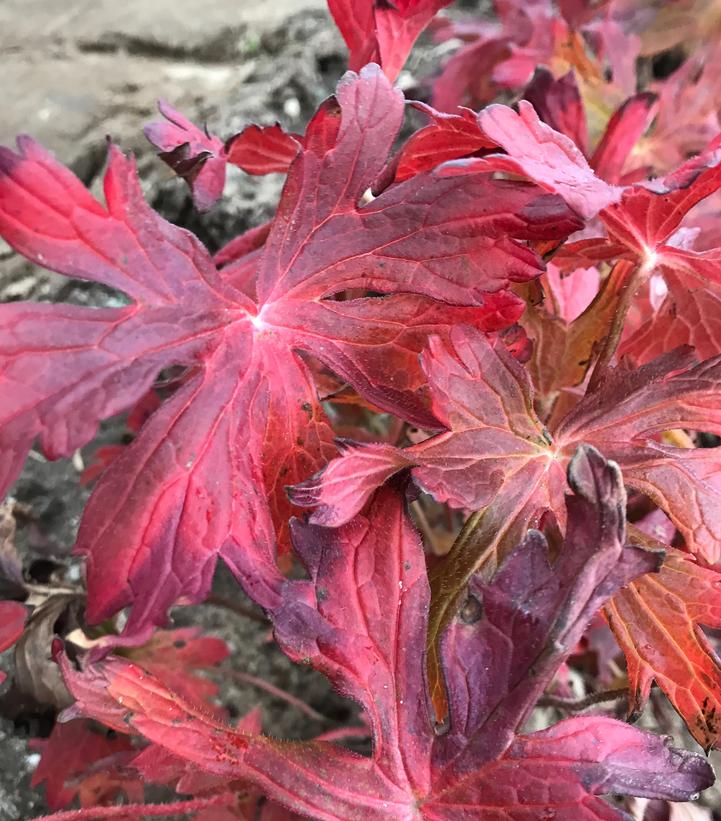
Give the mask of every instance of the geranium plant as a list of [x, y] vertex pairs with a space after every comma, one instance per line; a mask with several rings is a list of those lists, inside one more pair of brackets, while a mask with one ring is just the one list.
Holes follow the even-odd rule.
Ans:
[[[721, 628], [721, 372], [721, 85], [704, 69], [717, 59], [720, 30], [684, 4], [499, 2], [496, 21], [436, 16], [449, 0], [328, 0], [349, 52], [349, 70], [299, 135], [272, 124], [253, 124], [226, 140], [199, 127], [165, 102], [146, 134], [204, 212], [222, 196], [227, 168], [287, 175], [277, 212], [212, 255], [193, 234], [165, 220], [144, 201], [133, 160], [111, 144], [101, 204], [67, 168], [29, 137], [0, 150], [0, 236], [19, 254], [62, 275], [98, 282], [123, 294], [121, 308], [19, 302], [0, 306], [0, 485], [8, 493], [33, 446], [50, 459], [68, 457], [93, 439], [102, 420], [127, 411], [130, 443], [103, 447], [85, 480], [97, 480], [81, 521], [74, 551], [85, 558], [84, 585], [41, 590], [27, 582], [12, 544], [11, 515], [0, 521], [0, 650], [15, 646], [17, 687], [60, 715], [48, 740], [34, 742], [42, 757], [35, 774], [59, 820], [189, 813], [204, 821], [242, 819], [622, 819], [631, 797], [694, 802], [715, 777], [703, 755], [635, 725], [657, 683], [704, 752], [721, 745], [721, 669], [708, 628]], [[300, 742], [266, 737], [255, 711], [232, 727], [204, 670], [227, 656], [226, 644], [190, 628], [170, 628], [171, 608], [207, 600], [219, 559], [267, 616], [283, 653], [324, 673], [339, 692], [359, 704], [372, 745], [365, 755], [342, 746], [342, 732]], [[410, 100], [394, 84], [416, 39], [429, 24], [432, 37], [461, 43]], [[53, 659], [43, 683], [25, 667], [29, 646]], [[682, 17], [692, 52], [669, 36], [671, 7]], [[676, 69], [662, 78], [653, 71], [658, 54], [674, 54]], [[152, 784], [176, 793], [171, 803], [151, 803], [145, 789]], [[399, 144], [402, 124], [427, 120]]]

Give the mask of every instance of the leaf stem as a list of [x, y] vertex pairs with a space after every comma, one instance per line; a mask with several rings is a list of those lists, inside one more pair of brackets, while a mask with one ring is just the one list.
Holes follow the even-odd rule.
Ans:
[[266, 616], [253, 610], [249, 607], [238, 603], [226, 597], [212, 593], [203, 603], [228, 609], [232, 612], [267, 626], [270, 624]]
[[234, 670], [228, 667], [221, 667], [222, 672], [233, 678], [239, 682], [250, 685], [262, 690], [279, 699], [284, 701], [297, 709], [313, 720], [325, 723], [333, 723], [333, 719], [318, 712], [300, 699], [261, 678], [245, 672]]
[[549, 695], [544, 695], [539, 698], [536, 706], [543, 707], [551, 707], [571, 712], [579, 712], [600, 703], [617, 700], [617, 699], [627, 697], [629, 692], [627, 687], [623, 687], [594, 693], [579, 699], [566, 698]]
[[228, 806], [236, 802], [236, 795], [232, 793], [225, 793], [207, 798], [199, 798], [170, 803], [156, 804], [128, 804], [109, 806], [87, 807], [79, 809], [58, 812], [34, 818], [32, 821], [90, 821], [90, 819], [101, 819], [121, 817], [135, 814], [140, 818], [144, 817], [173, 816], [180, 814], [193, 812], [215, 806]]
[[606, 373], [620, 342], [627, 315], [637, 291], [650, 272], [648, 266], [644, 265], [633, 267], [632, 263], [622, 259], [616, 265], [610, 276], [614, 276], [619, 270], [623, 272], [622, 266], [626, 267], [629, 271], [624, 278], [625, 282], [621, 287], [621, 293], [616, 310], [611, 321], [611, 325], [593, 369], [589, 380], [587, 393], [590, 393], [598, 389]]
[[415, 522], [423, 537], [424, 541], [433, 556], [441, 555], [436, 544], [433, 530], [429, 523], [422, 506], [419, 500], [414, 500], [411, 504], [411, 509]]

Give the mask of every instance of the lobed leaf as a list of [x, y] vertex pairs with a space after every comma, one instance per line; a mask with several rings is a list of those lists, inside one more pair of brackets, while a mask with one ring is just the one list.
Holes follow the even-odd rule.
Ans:
[[[617, 594], [606, 607], [607, 620], [626, 655], [630, 689], [629, 712], [637, 714], [647, 702], [654, 679], [685, 721], [693, 737], [707, 751], [718, 745], [719, 732], [717, 715], [721, 709], [721, 671], [716, 653], [701, 627], [717, 628], [721, 623], [718, 595], [721, 578], [713, 569], [702, 567], [686, 553], [666, 547], [667, 557], [659, 573], [639, 578]], [[641, 534], [632, 534], [635, 543], [658, 545]]]
[[328, 7], [349, 49], [349, 69], [358, 70], [370, 62], [379, 63], [389, 80], [395, 80], [406, 60], [416, 39], [438, 11], [449, 4], [451, 0], [400, 0], [390, 3], [379, 0], [328, 0]]
[[226, 169], [226, 153], [222, 141], [205, 130], [201, 130], [179, 112], [163, 101], [158, 101], [158, 109], [165, 120], [147, 125], [144, 130], [146, 138], [161, 151], [159, 155], [177, 175], [186, 180], [190, 187], [195, 205], [201, 212], [209, 210], [217, 201], [222, 194], [225, 183]]
[[588, 220], [606, 207], [620, 199], [622, 190], [596, 176], [578, 147], [571, 139], [551, 128], [540, 120], [532, 105], [524, 99], [518, 103], [518, 113], [503, 105], [491, 105], [478, 114], [480, 128], [492, 140], [506, 150], [507, 155], [493, 155], [486, 160], [493, 168], [517, 173], [527, 177], [550, 191], [560, 194], [573, 209]]
[[452, 819], [478, 811], [502, 819], [537, 817], [539, 807], [558, 818], [621, 819], [619, 813], [595, 796], [609, 791], [684, 800], [711, 781], [711, 770], [701, 756], [668, 748], [666, 741], [610, 719], [589, 717], [563, 722], [537, 734], [517, 735], [520, 725], [560, 665], [572, 651], [594, 613], [620, 586], [657, 565], [655, 556], [624, 545], [625, 495], [618, 470], [591, 448], [581, 448], [569, 467], [569, 479], [577, 494], [569, 499], [569, 528], [561, 554], [552, 568], [543, 536], [531, 532], [490, 584], [474, 578], [469, 591], [478, 604], [450, 626], [442, 648], [451, 708], [448, 733], [435, 734], [427, 710], [421, 649], [425, 638], [429, 590], [422, 547], [406, 513], [401, 489], [389, 485], [377, 493], [366, 514], [335, 530], [295, 523], [294, 538], [310, 579], [285, 582], [279, 603], [271, 612], [277, 638], [291, 658], [306, 661], [326, 673], [341, 692], [360, 700], [368, 714], [374, 737], [374, 755], [365, 758], [323, 742], [281, 742], [225, 726], [190, 705], [141, 668], [121, 659], [107, 658], [78, 673], [62, 658], [63, 673], [78, 703], [71, 712], [93, 716], [121, 732], [135, 732], [207, 772], [232, 780], [250, 780], [268, 796], [296, 811], [322, 819]]
[[[423, 378], [416, 359], [430, 331], [445, 337], [459, 320], [488, 331], [515, 323], [523, 304], [504, 290], [509, 282], [538, 276], [544, 263], [523, 241], [544, 235], [563, 236], [580, 224], [560, 199], [529, 185], [495, 181], [483, 173], [449, 177], [429, 173], [389, 186], [365, 204], [364, 195], [383, 174], [403, 116], [403, 99], [376, 65], [341, 79], [336, 96], [319, 107], [290, 170], [273, 225], [258, 229], [224, 254], [222, 272], [194, 237], [161, 219], [143, 201], [133, 163], [113, 148], [105, 181], [106, 209], [69, 172], [31, 141], [20, 141], [20, 155], [3, 149], [0, 159], [0, 234], [30, 259], [69, 276], [86, 277], [124, 291], [134, 302], [125, 308], [96, 310], [60, 305], [9, 304], [0, 312], [2, 489], [16, 477], [36, 436], [49, 457], [68, 455], [91, 438], [100, 420], [134, 405], [164, 367], [181, 364], [186, 369], [179, 388], [147, 421], [134, 442], [113, 462], [94, 490], [79, 529], [77, 550], [88, 557], [89, 619], [96, 622], [135, 604], [126, 630], [142, 635], [165, 619], [168, 607], [179, 598], [196, 603], [205, 597], [219, 555], [263, 606], [274, 606], [282, 581], [275, 564], [276, 548], [288, 549], [287, 522], [292, 510], [284, 489], [317, 470], [333, 454], [332, 437], [300, 350], [332, 368], [373, 404], [421, 425], [437, 425], [422, 396]], [[350, 287], [388, 295], [342, 302], [332, 297]], [[171, 112], [177, 128], [202, 141], [187, 123]]]

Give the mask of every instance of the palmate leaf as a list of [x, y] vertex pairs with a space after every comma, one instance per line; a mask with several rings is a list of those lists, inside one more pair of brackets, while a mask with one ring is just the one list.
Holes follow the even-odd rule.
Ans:
[[676, 428], [721, 430], [717, 408], [721, 394], [721, 362], [716, 358], [697, 364], [688, 350], [679, 349], [633, 372], [620, 369], [609, 375], [601, 390], [588, 395], [548, 431], [535, 414], [532, 387], [527, 372], [502, 349], [471, 329], [455, 328], [450, 335], [451, 345], [432, 338], [429, 351], [422, 356], [428, 378], [435, 414], [447, 430], [402, 450], [384, 446], [359, 446], [330, 463], [322, 473], [291, 491], [295, 501], [304, 505], [320, 505], [310, 520], [337, 526], [356, 514], [375, 485], [399, 470], [409, 466], [414, 480], [427, 492], [454, 507], [479, 510], [496, 504], [524, 527], [537, 510], [552, 509], [562, 524], [564, 516], [562, 501], [563, 472], [577, 445], [586, 441], [614, 457], [623, 470], [626, 484], [652, 497], [685, 536], [688, 548], [710, 563], [717, 561], [721, 522], [717, 517], [718, 491], [707, 478], [717, 460], [714, 449], [673, 449], [654, 440], [659, 433]]
[[588, 157], [588, 127], [585, 108], [573, 70], [557, 79], [547, 68], [539, 67], [524, 91], [523, 97], [531, 104], [542, 121], [556, 131], [568, 136], [584, 156]]
[[668, 292], [660, 306], [646, 315], [641, 324], [625, 337], [619, 348], [619, 355], [628, 357], [636, 364], [645, 364], [666, 351], [685, 344], [692, 345], [700, 357], [709, 358], [721, 352], [721, 288], [707, 282], [702, 283], [671, 271], [665, 271], [663, 276]]
[[632, 527], [628, 536], [631, 544], [664, 550], [667, 556], [659, 573], [640, 577], [619, 593], [606, 605], [605, 611], [609, 624], [626, 656], [629, 681], [629, 713], [637, 714], [646, 705], [654, 679], [685, 721], [692, 735], [706, 751], [718, 745], [721, 734], [721, 670], [717, 654], [702, 628], [717, 628], [721, 626], [721, 575], [715, 569], [702, 567], [688, 554], [665, 545]]
[[721, 249], [693, 250], [694, 230], [682, 225], [691, 209], [721, 188], [721, 142], [716, 138], [703, 154], [688, 161], [666, 177], [646, 184], [636, 184], [626, 189], [620, 202], [601, 211], [600, 216], [608, 232], [606, 237], [580, 240], [562, 248], [555, 260], [559, 266], [569, 270], [579, 265], [586, 266], [602, 261], [624, 259], [630, 261], [629, 280], [635, 269], [635, 288], [654, 274], [662, 275], [669, 292], [662, 305], [624, 341], [620, 352], [631, 357], [638, 364], [642, 364], [678, 345], [692, 343], [701, 357], [711, 357], [720, 353], [716, 308], [721, 297]]
[[227, 658], [230, 652], [226, 643], [217, 637], [201, 635], [198, 627], [188, 627], [171, 630], [161, 630], [155, 631], [150, 641], [140, 647], [130, 648], [122, 651], [123, 656], [145, 667], [176, 692], [191, 703], [212, 705], [212, 699], [219, 693], [219, 686], [201, 673], [208, 670]]
[[[93, 436], [99, 420], [135, 404], [163, 368], [175, 363], [188, 366], [182, 386], [151, 416], [131, 446], [115, 461], [96, 487], [81, 523], [77, 549], [88, 556], [89, 617], [94, 623], [133, 603], [129, 631], [163, 622], [168, 607], [180, 597], [196, 602], [204, 597], [220, 554], [259, 603], [271, 607], [279, 594], [275, 557], [276, 529], [282, 545], [290, 509], [284, 488], [319, 468], [333, 451], [331, 434], [299, 350], [313, 354], [376, 405], [424, 426], [438, 425], [417, 392], [424, 380], [416, 361], [429, 332], [445, 334], [460, 321], [491, 331], [514, 322], [522, 301], [503, 290], [510, 282], [534, 278], [544, 268], [538, 256], [519, 239], [566, 235], [580, 224], [559, 198], [528, 184], [497, 181], [484, 174], [447, 178], [430, 172], [384, 189], [370, 204], [361, 204], [363, 195], [381, 173], [403, 117], [403, 99], [377, 67], [367, 66], [360, 75], [348, 74], [308, 127], [302, 152], [293, 164], [263, 251], [251, 250], [253, 301], [188, 233], [163, 221], [142, 199], [132, 163], [113, 148], [105, 181], [106, 209], [70, 173], [32, 141], [21, 139], [19, 155], [3, 148], [0, 158], [0, 233], [9, 244], [35, 262], [67, 275], [94, 280], [125, 292], [134, 302], [124, 308], [95, 310], [73, 306], [20, 303], [3, 306], [0, 315], [0, 479], [4, 491], [16, 477], [36, 437], [49, 457], [67, 456]], [[386, 296], [339, 302], [331, 297], [349, 288], [370, 289]]]
[[169, 165], [178, 176], [184, 178], [190, 187], [195, 206], [201, 211], [208, 211], [222, 195], [226, 178], [226, 165], [231, 164], [252, 175], [287, 172], [301, 148], [303, 139], [300, 135], [287, 133], [277, 124], [265, 127], [250, 125], [224, 142], [206, 129], [201, 129], [164, 101], [160, 101], [157, 106], [164, 119], [146, 126], [144, 132], [149, 142], [158, 149], [160, 158]]
[[443, 113], [424, 103], [412, 102], [413, 107], [425, 114], [431, 122], [411, 136], [399, 154], [396, 167], [396, 180], [408, 179], [420, 171], [425, 171], [435, 167], [446, 161], [469, 156], [481, 151], [496, 148], [496, 143], [484, 134], [479, 125], [477, 115], [471, 109], [459, 107], [456, 113]]
[[113, 803], [121, 793], [134, 802], [143, 799], [143, 784], [137, 774], [127, 771], [127, 764], [135, 754], [130, 739], [105, 730], [89, 720], [76, 719], [65, 723], [56, 723], [48, 739], [35, 739], [30, 742], [32, 749], [40, 753], [40, 760], [33, 774], [31, 783], [33, 787], [44, 785], [46, 802], [53, 811], [67, 807], [78, 797], [81, 806]]
[[[711, 564], [717, 560], [721, 534], [721, 496], [715, 476], [718, 472], [718, 457], [715, 449], [678, 449], [656, 441], [661, 432], [677, 428], [719, 430], [718, 406], [721, 394], [719, 357], [696, 365], [688, 351], [679, 350], [636, 370], [611, 372], [597, 392], [589, 394], [548, 431], [533, 411], [533, 390], [527, 372], [502, 350], [473, 330], [457, 328], [451, 333], [451, 347], [434, 339], [423, 359], [431, 391], [434, 412], [448, 429], [404, 450], [374, 444], [349, 448], [320, 474], [291, 491], [296, 503], [318, 506], [310, 519], [334, 527], [352, 518], [379, 484], [400, 470], [409, 469], [415, 482], [436, 498], [456, 507], [479, 511], [470, 520], [471, 534], [461, 539], [433, 575], [434, 604], [429, 628], [432, 649], [455, 610], [471, 575], [481, 568], [489, 576], [534, 519], [550, 509], [564, 528], [563, 473], [578, 444], [591, 443], [618, 462], [628, 485], [652, 498], [684, 536], [687, 548]], [[444, 711], [436, 652], [430, 656], [431, 683], [439, 714]]]
[[[142, 801], [144, 793], [143, 784], [149, 782], [142, 763], [150, 758], [155, 763], [156, 783], [171, 767], [169, 763], [164, 771], [156, 750], [148, 747], [141, 750], [126, 736], [119, 736], [86, 719], [77, 719], [64, 723], [56, 722], [48, 740], [34, 739], [30, 746], [42, 755], [32, 778], [32, 786], [45, 784], [46, 801], [52, 810], [70, 805], [76, 796], [83, 807], [101, 804], [112, 804], [121, 791], [132, 801]], [[217, 718], [225, 718], [225, 712], [217, 707], [211, 699], [218, 694], [218, 686], [200, 673], [226, 658], [229, 652], [226, 644], [221, 639], [201, 635], [197, 628], [182, 628], [168, 631], [157, 631], [145, 646], [121, 650], [124, 658], [141, 665], [190, 703], [202, 707]], [[259, 722], [250, 722], [246, 719], [241, 721], [241, 726], [259, 733]], [[187, 774], [183, 787], [191, 780]], [[197, 790], [178, 790], [183, 793]], [[161, 749], [161, 756], [168, 755]]]
[[503, 105], [492, 105], [478, 113], [479, 132], [506, 150], [506, 154], [459, 160], [455, 166], [464, 171], [486, 168], [518, 173], [563, 196], [577, 212], [588, 218], [598, 214], [608, 234], [567, 244], [554, 256], [554, 262], [567, 273], [601, 263], [628, 262], [626, 277], [615, 285], [619, 295], [631, 281], [636, 289], [654, 273], [664, 276], [670, 293], [662, 306], [625, 342], [622, 351], [641, 364], [670, 349], [668, 344], [694, 344], [703, 358], [719, 354], [716, 309], [721, 293], [721, 249], [693, 250], [693, 231], [682, 224], [692, 208], [721, 189], [721, 136], [715, 139], [699, 154], [658, 180], [639, 182], [622, 189], [615, 183], [636, 180], [649, 169], [639, 169], [623, 176], [628, 157], [648, 125], [657, 104], [652, 94], [639, 94], [627, 100], [613, 115], [595, 152], [588, 161], [574, 140], [582, 140], [578, 128], [554, 115], [558, 95], [568, 95], [567, 83], [545, 81], [542, 74], [531, 95], [545, 117], [569, 133], [563, 133], [540, 121], [530, 102], [520, 101], [518, 113]]
[[201, 211], [209, 210], [217, 201], [222, 194], [225, 183], [227, 152], [222, 140], [205, 130], [201, 130], [180, 113], [164, 101], [158, 101], [158, 108], [165, 120], [150, 124], [144, 129], [147, 139], [160, 150], [160, 156], [178, 175], [186, 180], [191, 189], [196, 207]]
[[524, 3], [515, 0], [511, 2], [495, 3], [499, 24], [484, 21], [459, 23], [448, 20], [436, 27], [437, 39], [459, 38], [462, 44], [460, 49], [447, 60], [433, 88], [433, 105], [442, 111], [450, 111], [460, 104], [474, 106], [488, 103], [503, 89], [521, 89], [529, 82], [537, 66], [547, 64], [555, 51], [556, 39], [569, 34], [564, 21], [557, 17], [553, 4], [547, 0]]
[[486, 160], [498, 169], [528, 176], [542, 186], [562, 195], [571, 207], [588, 220], [605, 207], [619, 200], [622, 192], [618, 187], [610, 185], [594, 173], [583, 154], [571, 139], [542, 122], [529, 102], [521, 100], [518, 105], [518, 113], [504, 105], [492, 105], [479, 112], [478, 119], [481, 130], [506, 151], [508, 155], [494, 155]]
[[[195, 206], [202, 211], [208, 210], [219, 199], [224, 187], [227, 164], [233, 164], [252, 176], [286, 172], [302, 147], [304, 138], [300, 135], [286, 132], [278, 123], [271, 126], [250, 125], [224, 142], [206, 129], [202, 130], [162, 100], [158, 107], [165, 120], [146, 126], [145, 133], [150, 142], [159, 149], [161, 158], [180, 176], [186, 179], [191, 189]], [[328, 7], [349, 49], [349, 68], [357, 72], [368, 63], [377, 63], [392, 82], [398, 76], [417, 38], [439, 10], [450, 4], [451, 0], [396, 0], [390, 3], [385, 0], [328, 0]], [[407, 163], [398, 180], [406, 179], [410, 175]], [[429, 141], [423, 139], [423, 150], [430, 150]], [[422, 170], [438, 165], [438, 161], [423, 166]], [[459, 156], [454, 150], [450, 156]]]
[[701, 756], [668, 747], [666, 741], [615, 720], [594, 716], [572, 719], [527, 736], [518, 729], [560, 665], [571, 652], [596, 610], [621, 586], [657, 565], [657, 555], [624, 545], [625, 495], [619, 472], [591, 448], [582, 448], [569, 466], [569, 478], [576, 495], [568, 498], [568, 532], [555, 566], [550, 566], [546, 542], [540, 533], [530, 532], [490, 585], [475, 577], [469, 588], [469, 605], [444, 635], [443, 652], [451, 708], [448, 732], [437, 736], [428, 717], [423, 674], [423, 655], [429, 599], [424, 552], [405, 510], [402, 492], [395, 485], [378, 490], [366, 514], [333, 531], [295, 522], [293, 539], [310, 579], [285, 582], [279, 603], [271, 612], [277, 639], [290, 657], [321, 669], [341, 692], [364, 705], [374, 734], [374, 755], [365, 758], [323, 742], [284, 742], [234, 730], [198, 711], [144, 669], [111, 657], [78, 672], [63, 658], [65, 678], [77, 702], [71, 713], [91, 716], [122, 732], [136, 732], [208, 773], [255, 783], [267, 796], [303, 814], [329, 821], [348, 819], [459, 819], [469, 817], [531, 821], [545, 816], [560, 819], [621, 819], [622, 815], [597, 795], [613, 792], [684, 801], [713, 780], [710, 768]]

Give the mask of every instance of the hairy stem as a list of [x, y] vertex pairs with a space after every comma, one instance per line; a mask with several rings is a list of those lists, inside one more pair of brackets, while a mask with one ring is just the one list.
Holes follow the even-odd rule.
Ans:
[[233, 670], [227, 667], [221, 667], [222, 673], [229, 676], [241, 683], [248, 684], [262, 690], [294, 707], [313, 720], [325, 723], [333, 723], [332, 719], [318, 712], [301, 700], [289, 693], [268, 682], [263, 679], [241, 671]]
[[205, 599], [205, 604], [209, 604], [227, 609], [232, 612], [257, 622], [264, 625], [269, 625], [269, 622], [265, 615], [257, 612], [251, 608], [236, 602], [228, 598], [214, 594]]
[[170, 803], [156, 804], [129, 804], [110, 806], [87, 807], [74, 810], [62, 811], [34, 818], [32, 821], [91, 821], [91, 819], [103, 819], [134, 815], [141, 817], [168, 817], [180, 814], [194, 812], [214, 806], [228, 806], [236, 802], [237, 796], [233, 793], [225, 793], [207, 798], [200, 798]]
[[593, 693], [579, 699], [565, 698], [548, 695], [544, 695], [537, 701], [537, 706], [542, 707], [551, 707], [571, 712], [580, 712], [596, 704], [612, 701], [622, 698], [628, 697], [628, 687], [624, 687]]

